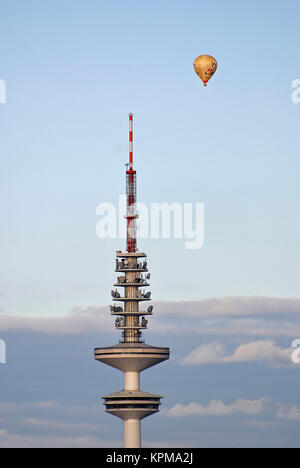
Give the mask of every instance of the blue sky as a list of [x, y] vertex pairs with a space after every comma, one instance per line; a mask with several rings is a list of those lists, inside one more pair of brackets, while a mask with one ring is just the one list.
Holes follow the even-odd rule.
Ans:
[[[109, 310], [100, 308], [110, 303], [110, 290], [114, 280], [114, 251], [124, 247], [124, 239], [99, 240], [96, 235], [96, 207], [101, 202], [117, 203], [119, 194], [125, 191], [124, 164], [127, 161], [128, 112], [135, 112], [135, 165], [138, 172], [138, 200], [150, 204], [151, 202], [205, 203], [205, 246], [199, 250], [185, 250], [184, 240], [146, 239], [140, 241], [140, 248], [149, 254], [152, 296], [158, 302], [156, 324], [150, 332], [148, 342], [167, 340], [178, 359], [170, 366], [171, 377], [186, 369], [179, 361], [201, 345], [218, 341], [232, 354], [242, 342], [271, 341], [283, 351], [288, 349], [293, 338], [299, 338], [298, 302], [287, 319], [284, 306], [281, 306], [280, 317], [276, 316], [277, 306], [273, 301], [267, 318], [264, 318], [265, 302], [262, 305], [260, 321], [238, 323], [230, 317], [225, 325], [235, 330], [224, 338], [217, 333], [220, 322], [202, 324], [207, 333], [195, 334], [188, 348], [186, 342], [191, 333], [187, 326], [180, 341], [173, 329], [168, 336], [166, 325], [159, 329], [159, 308], [173, 300], [178, 311], [178, 304], [195, 301], [195, 310], [200, 310], [204, 299], [262, 296], [279, 300], [299, 297], [299, 141], [300, 104], [292, 103], [292, 80], [299, 79], [299, 1], [3, 1], [0, 7], [0, 79], [6, 80], [7, 104], [0, 104], [0, 208], [4, 227], [0, 233], [1, 248], [0, 276], [0, 333], [8, 335], [12, 347], [22, 334], [37, 333], [37, 348], [47, 329], [33, 321], [44, 318], [51, 320], [72, 318], [75, 310]], [[243, 374], [242, 363], [223, 363], [219, 355], [215, 364], [204, 364], [208, 379], [211, 373], [210, 367], [231, 368], [228, 386], [205, 397], [196, 393], [173, 395], [168, 407], [197, 400], [199, 404], [215, 399], [237, 401], [242, 396], [250, 400], [272, 397], [273, 404], [300, 405], [295, 396], [283, 389], [280, 395], [270, 395], [261, 372], [252, 385], [255, 389], [251, 395], [244, 392], [239, 375]], [[193, 59], [204, 52], [217, 57], [219, 68], [206, 89], [202, 85], [193, 70]], [[269, 370], [277, 383], [284, 379], [294, 385], [298, 370], [294, 367]], [[7, 380], [6, 398], [22, 399], [16, 388], [21, 362]], [[107, 335], [99, 333], [99, 342], [93, 343], [90, 329], [81, 325], [75, 330], [81, 341], [100, 346]], [[293, 416], [286, 420], [274, 419], [285, 425], [286, 443], [293, 443]], [[37, 392], [24, 398], [30, 403], [49, 400], [42, 385]], [[231, 445], [241, 431], [229, 415], [232, 436], [224, 444]], [[58, 383], [51, 400], [64, 402]], [[270, 362], [252, 362], [249, 365], [263, 370]], [[93, 366], [88, 377], [105, 371]], [[56, 340], [59, 327], [53, 326], [51, 337]], [[108, 335], [107, 344], [113, 344], [116, 334]], [[10, 430], [18, 438], [18, 422]], [[249, 306], [239, 308], [242, 320]], [[0, 367], [0, 372], [9, 372], [9, 364]], [[88, 396], [90, 406], [98, 390]], [[271, 355], [282, 356], [278, 350], [271, 348]], [[113, 377], [107, 391], [115, 390]], [[268, 440], [268, 436], [248, 440]], [[168, 320], [179, 321], [178, 314]], [[203, 378], [200, 366], [199, 387]], [[23, 338], [28, 353], [29, 342]]]

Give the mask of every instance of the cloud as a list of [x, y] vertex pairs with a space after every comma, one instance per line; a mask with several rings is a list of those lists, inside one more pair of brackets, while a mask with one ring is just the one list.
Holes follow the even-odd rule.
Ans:
[[27, 426], [41, 429], [58, 431], [71, 433], [72, 432], [96, 432], [99, 428], [99, 426], [87, 423], [79, 422], [81, 423], [69, 423], [60, 421], [44, 419], [34, 418], [27, 418], [22, 421], [23, 425]]
[[300, 421], [300, 407], [296, 405], [277, 403], [265, 398], [261, 398], [257, 400], [238, 399], [229, 405], [220, 400], [212, 400], [205, 406], [199, 403], [192, 402], [186, 405], [178, 403], [169, 409], [161, 411], [162, 415], [166, 415], [170, 417], [207, 416], [228, 416], [237, 414], [250, 416], [267, 415], [274, 419], [267, 421], [263, 421], [250, 419], [247, 424], [257, 427], [268, 427], [276, 424], [276, 420]]
[[176, 404], [170, 409], [165, 411], [165, 414], [170, 417], [202, 416], [223, 416], [236, 414], [253, 415], [257, 415], [263, 413], [264, 409], [265, 399], [261, 398], [260, 400], [252, 400], [238, 399], [233, 403], [227, 404], [219, 400], [212, 400], [206, 407], [201, 404], [192, 402], [187, 405]]
[[29, 317], [2, 315], [0, 318], [0, 331], [17, 330], [23, 330], [36, 331], [51, 334], [66, 334], [73, 335], [80, 334], [92, 331], [106, 331], [114, 332], [113, 321], [109, 312], [109, 307], [100, 307], [93, 306], [89, 307], [74, 307], [68, 316], [60, 317]]
[[0, 414], [10, 414], [37, 410], [46, 411], [51, 411], [54, 409], [60, 409], [63, 407], [60, 403], [53, 401], [46, 401], [42, 402], [38, 402], [30, 403], [26, 402], [22, 403], [8, 402], [0, 402]]
[[165, 323], [164, 318], [158, 315], [151, 318], [151, 329], [158, 333], [166, 335], [166, 334], [181, 335], [182, 333], [198, 335], [211, 335], [232, 336], [237, 335], [261, 337], [280, 336], [292, 339], [296, 336], [300, 336], [300, 323], [291, 317], [290, 321], [265, 319], [247, 318], [242, 318], [238, 319], [230, 317], [226, 318], [215, 318], [209, 319], [192, 317], [188, 321], [185, 316], [179, 317], [173, 317]]
[[299, 421], [300, 419], [300, 407], [295, 405], [280, 405], [276, 416], [278, 419], [285, 420], [292, 420]]
[[186, 365], [201, 365], [215, 363], [230, 363], [253, 362], [263, 362], [272, 366], [291, 365], [291, 349], [283, 349], [276, 345], [275, 345], [273, 341], [268, 340], [264, 341], [257, 341], [241, 345], [231, 354], [227, 354], [223, 345], [216, 343], [212, 343], [199, 346], [182, 359], [181, 364]]
[[76, 405], [68, 406], [56, 401], [43, 401], [41, 402], [24, 402], [20, 403], [14, 402], [0, 402], [0, 414], [3, 416], [8, 416], [12, 417], [17, 416], [22, 416], [24, 421], [29, 421], [31, 419], [36, 421], [43, 421], [50, 415], [54, 415], [62, 416], [63, 414], [67, 417], [75, 417], [80, 419], [81, 422], [83, 418], [90, 418], [99, 412], [99, 405], [89, 406], [74, 406]]
[[[154, 302], [154, 314], [150, 323], [153, 331], [162, 334], [172, 334], [225, 335], [239, 335], [263, 337], [270, 336], [286, 336], [292, 338], [300, 336], [300, 299], [292, 298], [288, 299], [260, 297], [226, 297], [221, 298], [187, 302]], [[16, 316], [1, 314], [0, 319], [0, 331], [17, 330], [37, 331], [49, 334], [62, 334], [75, 335], [93, 332], [107, 332], [114, 333], [114, 322], [109, 311], [109, 306], [75, 306], [69, 314], [61, 317], [42, 317]]]
[[227, 336], [237, 335], [252, 336], [282, 336], [292, 338], [299, 335], [300, 337], [300, 325], [292, 317], [290, 321], [263, 319], [253, 319], [247, 318], [235, 319], [231, 318], [221, 319], [216, 319], [208, 321], [202, 321], [201, 326], [195, 327], [194, 329], [194, 333], [205, 335], [209, 334]]
[[277, 424], [279, 424], [273, 421], [263, 421], [253, 420], [249, 420], [248, 422], [247, 420], [247, 425], [257, 428], [266, 429], [266, 428], [270, 428]]
[[68, 406], [62, 403], [53, 401], [43, 401], [39, 402], [25, 402], [21, 403], [13, 402], [1, 402], [0, 407], [0, 413], [3, 417], [0, 421], [0, 448], [13, 447], [75, 447], [81, 448], [88, 447], [113, 447], [121, 443], [119, 442], [107, 439], [101, 439], [101, 434], [104, 435], [108, 432], [107, 424], [97, 420], [100, 415], [98, 407], [88, 406]]
[[[61, 436], [51, 435], [21, 434], [12, 433], [9, 430], [0, 428], [0, 448], [111, 448], [121, 447], [122, 443], [120, 440], [102, 440], [95, 436]], [[164, 448], [168, 447], [172, 448], [177, 447], [187, 447], [191, 441], [184, 442], [172, 441], [173, 442], [160, 440], [156, 441], [151, 441], [143, 440], [143, 446], [147, 447], [160, 448], [160, 447]]]
[[[220, 335], [271, 336], [287, 336], [292, 338], [300, 334], [300, 298], [277, 298], [258, 296], [241, 296], [239, 297], [229, 297], [205, 299], [199, 301], [181, 302], [164, 302], [154, 303], [155, 309], [159, 311], [159, 322], [154, 324], [158, 332], [178, 333], [182, 331], [197, 334], [205, 335], [209, 334]], [[163, 320], [164, 316], [173, 316], [167, 323]]]
[[[122, 444], [119, 432], [114, 441], [115, 431], [108, 427], [106, 421], [99, 425], [98, 420], [99, 415], [95, 415], [95, 408], [86, 406], [67, 406], [61, 403], [53, 401], [31, 403], [2, 403], [0, 409], [6, 408], [5, 417], [0, 420], [0, 448], [83, 448], [118, 447]], [[219, 400], [212, 400], [206, 405], [193, 402], [185, 405], [177, 403], [169, 409], [161, 411], [161, 416], [169, 418], [206, 417], [221, 417], [228, 418], [241, 415], [243, 419], [238, 422], [240, 431], [241, 424], [248, 424], [256, 429], [270, 430], [272, 426], [281, 426], [281, 420], [299, 420], [300, 414], [300, 407], [279, 403], [272, 403], [268, 398], [250, 399], [239, 398], [230, 403]], [[183, 447], [188, 445], [181, 439], [172, 441], [158, 441], [145, 440], [144, 445], [148, 447]], [[210, 437], [217, 443], [211, 432]], [[261, 421], [261, 417], [269, 419]], [[107, 438], [103, 437], [107, 434]]]
[[[115, 434], [115, 426], [110, 426], [102, 416], [104, 415], [99, 406], [67, 406], [62, 403], [54, 401], [28, 402], [24, 403], [4, 402], [0, 403], [0, 413], [6, 417], [0, 418], [0, 448], [68, 448], [82, 448], [121, 447], [122, 443], [121, 433], [123, 429], [119, 425], [115, 440], [109, 434]], [[147, 447], [184, 447], [188, 442], [165, 441], [162, 439], [158, 441], [144, 440], [143, 445]], [[103, 437], [107, 434], [107, 438]]]
[[17, 434], [9, 432], [6, 428], [2, 428], [0, 431], [0, 447], [3, 448], [90, 448], [113, 447], [118, 447], [118, 442], [114, 441], [103, 441], [96, 437], [82, 436], [74, 436], [67, 437], [30, 434]]
[[175, 302], [159, 302], [160, 313], [164, 314], [181, 315], [193, 317], [212, 318], [219, 317], [230, 317], [269, 316], [279, 315], [284, 316], [291, 315], [300, 315], [300, 298], [276, 298], [261, 296], [239, 296], [235, 297], [211, 298], [197, 301]]

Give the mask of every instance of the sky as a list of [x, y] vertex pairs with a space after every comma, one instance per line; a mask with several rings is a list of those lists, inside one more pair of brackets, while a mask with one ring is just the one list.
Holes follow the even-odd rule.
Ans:
[[[112, 345], [119, 340], [109, 313], [110, 291], [115, 280], [115, 251], [125, 247], [125, 239], [101, 239], [96, 235], [97, 207], [102, 203], [116, 204], [125, 190], [124, 166], [128, 158], [128, 112], [134, 112], [134, 160], [138, 181], [138, 199], [149, 207], [151, 203], [203, 203], [205, 240], [202, 249], [186, 250], [185, 239], [138, 239], [139, 248], [148, 255], [155, 312], [145, 339], [148, 343], [171, 346], [171, 360], [142, 375], [143, 388], [166, 395], [161, 414], [144, 421], [146, 445], [157, 444], [153, 431], [166, 446], [300, 446], [294, 431], [300, 418], [299, 367], [291, 362], [291, 341], [300, 338], [299, 313], [300, 239], [299, 206], [299, 139], [300, 103], [294, 102], [292, 82], [299, 79], [299, 2], [295, 0], [233, 1], [136, 1], [56, 0], [44, 2], [14, 0], [0, 3], [0, 79], [6, 83], [6, 103], [0, 103], [0, 209], [2, 214], [0, 277], [0, 338], [7, 343], [7, 364], [0, 366], [3, 393], [0, 400], [0, 446], [112, 446], [121, 442], [121, 425], [99, 407], [99, 396], [122, 386], [121, 375], [92, 361], [93, 346]], [[193, 60], [203, 53], [215, 56], [219, 68], [205, 89], [194, 72]], [[48, 365], [41, 365], [43, 355]]]

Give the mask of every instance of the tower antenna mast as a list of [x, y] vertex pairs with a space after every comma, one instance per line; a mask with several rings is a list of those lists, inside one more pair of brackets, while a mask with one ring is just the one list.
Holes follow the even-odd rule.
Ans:
[[138, 216], [136, 210], [136, 172], [133, 168], [133, 114], [129, 114], [129, 164], [126, 171], [126, 182], [127, 208], [125, 216], [127, 220], [127, 252], [116, 251], [116, 267], [115, 271], [124, 275], [118, 276], [114, 287], [123, 289], [124, 295], [116, 289], [111, 291], [113, 301], [121, 302], [123, 306], [110, 305], [111, 315], [116, 317], [115, 322], [116, 328], [122, 331], [122, 340], [116, 345], [104, 348], [95, 348], [94, 353], [95, 359], [103, 363], [120, 370], [124, 372], [124, 390], [103, 397], [107, 412], [124, 420], [124, 448], [141, 448], [141, 420], [159, 411], [161, 396], [141, 391], [140, 386], [140, 372], [168, 359], [170, 353], [169, 348], [146, 345], [142, 339], [142, 331], [147, 330], [148, 320], [144, 317], [152, 315], [153, 305], [149, 306], [146, 310], [139, 310], [140, 304], [151, 300], [151, 292], [144, 292], [144, 288], [149, 286], [150, 275], [147, 268], [146, 254], [138, 251], [136, 239], [136, 220]]
[[137, 231], [136, 220], [138, 216], [136, 212], [136, 199], [137, 195], [136, 190], [136, 172], [133, 168], [133, 115], [131, 112], [129, 115], [129, 166], [126, 172], [126, 186], [127, 208], [127, 213], [124, 218], [127, 218], [127, 252], [132, 253], [137, 252], [137, 241], [136, 243]]

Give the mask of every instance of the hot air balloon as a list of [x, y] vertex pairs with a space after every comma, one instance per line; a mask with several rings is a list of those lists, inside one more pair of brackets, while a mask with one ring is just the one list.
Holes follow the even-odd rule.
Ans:
[[194, 69], [196, 73], [203, 82], [205, 87], [206, 85], [207, 87], [207, 83], [217, 70], [217, 62], [215, 58], [211, 56], [207, 55], [201, 55], [194, 60]]

